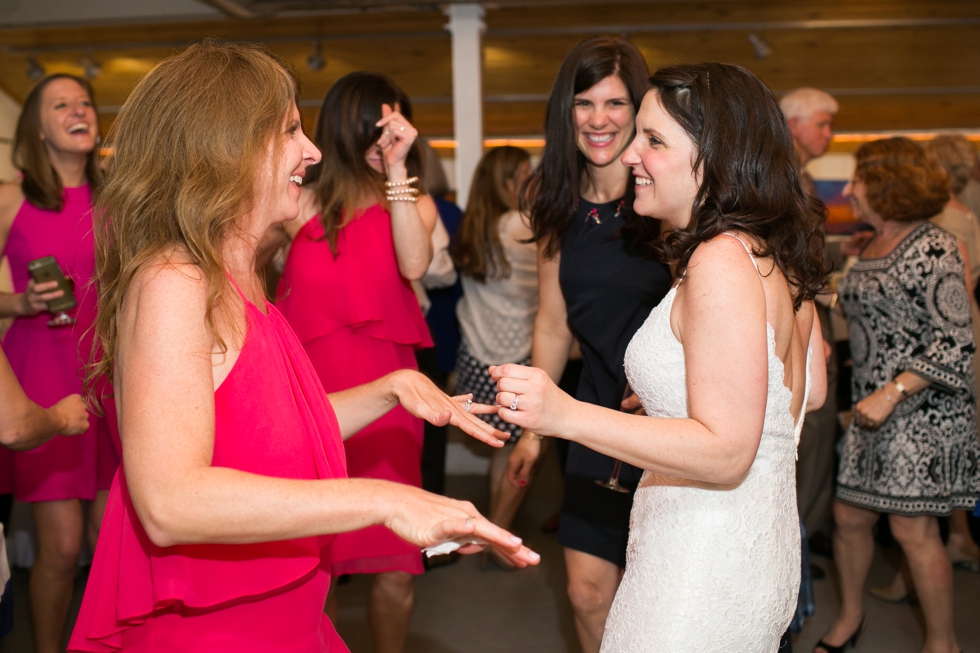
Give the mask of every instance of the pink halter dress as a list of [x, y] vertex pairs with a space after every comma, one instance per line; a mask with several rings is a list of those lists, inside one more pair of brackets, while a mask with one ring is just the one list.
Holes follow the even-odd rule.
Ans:
[[[46, 325], [52, 316], [47, 311], [31, 317], [17, 317], [2, 341], [3, 350], [28, 397], [43, 407], [49, 407], [67, 395], [83, 391], [83, 364], [88, 360], [92, 339], [90, 330], [96, 314], [96, 292], [93, 284], [94, 256], [90, 188], [86, 186], [64, 189], [64, 206], [60, 212], [39, 209], [25, 200], [15, 217], [3, 252], [9, 259], [15, 292], [25, 292], [29, 281], [28, 263], [37, 258], [55, 256], [66, 277], [74, 280], [77, 307], [67, 312], [78, 320], [71, 327], [51, 328]], [[0, 493], [13, 493], [19, 501], [33, 502], [72, 499], [93, 499], [97, 490], [107, 490], [120, 460], [111, 441], [107, 420], [90, 414], [91, 428], [82, 435], [67, 437], [57, 436], [37, 449], [25, 452], [10, 452], [0, 447]]]
[[[277, 305], [296, 332], [328, 393], [342, 390], [375, 380], [398, 369], [417, 369], [414, 349], [433, 346], [428, 329], [410, 283], [399, 274], [388, 211], [375, 204], [339, 231], [336, 257], [331, 251], [319, 217], [312, 218], [301, 228], [292, 244], [278, 288]], [[387, 480], [420, 487], [423, 423], [399, 406], [344, 442], [349, 476]], [[416, 574], [423, 573], [420, 549], [405, 542], [380, 525], [338, 536], [333, 548], [333, 575], [401, 571]]]
[[[252, 544], [210, 544], [158, 547], [151, 543], [138, 519], [129, 494], [124, 464], [114, 478], [86, 591], [68, 650], [95, 652], [126, 650], [133, 653], [157, 651], [263, 653], [275, 650], [344, 653], [348, 651], [323, 610], [330, 583], [330, 548], [334, 535]], [[261, 475], [295, 479], [345, 478], [345, 460], [338, 422], [305, 352], [281, 314], [268, 303], [268, 316], [245, 299], [248, 323], [245, 344], [229, 375], [215, 392], [215, 433], [212, 465], [237, 469]]]

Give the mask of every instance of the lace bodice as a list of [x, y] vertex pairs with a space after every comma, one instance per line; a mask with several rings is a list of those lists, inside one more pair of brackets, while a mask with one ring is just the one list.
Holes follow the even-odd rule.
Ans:
[[[765, 420], [757, 455], [745, 480], [735, 485], [721, 486], [645, 472], [635, 496], [626, 571], [607, 623], [602, 652], [774, 653], [794, 611], [800, 580], [800, 545], [795, 486], [795, 453], [801, 425], [790, 412], [792, 393], [784, 384], [784, 365], [775, 352], [775, 334], [767, 324], [769, 378]], [[640, 328], [627, 349], [625, 364], [629, 381], [650, 417], [688, 418], [684, 349], [670, 329], [670, 312], [677, 289], [673, 288]]]

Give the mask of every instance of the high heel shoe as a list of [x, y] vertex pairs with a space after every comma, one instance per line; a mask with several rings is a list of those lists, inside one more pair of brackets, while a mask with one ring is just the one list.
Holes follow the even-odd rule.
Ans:
[[848, 648], [854, 648], [861, 634], [865, 628], [867, 620], [866, 616], [864, 616], [858, 629], [853, 633], [849, 639], [839, 646], [834, 646], [827, 644], [822, 638], [815, 646], [814, 653], [819, 649], [823, 649], [824, 653], [842, 653]]
[[959, 567], [966, 568], [975, 573], [980, 573], [980, 559], [958, 547], [955, 548], [947, 546], [947, 554], [953, 567]]

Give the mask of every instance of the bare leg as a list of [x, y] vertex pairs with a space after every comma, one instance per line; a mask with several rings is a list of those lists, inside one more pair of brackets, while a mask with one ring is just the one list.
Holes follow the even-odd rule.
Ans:
[[375, 575], [369, 598], [369, 623], [372, 633], [375, 653], [401, 653], [404, 649], [410, 624], [415, 599], [413, 575], [403, 572], [386, 572]]
[[[840, 577], [841, 607], [837, 618], [830, 630], [821, 640], [832, 646], [840, 646], [850, 638], [859, 628], [864, 616], [863, 603], [863, 591], [874, 553], [874, 545], [872, 529], [878, 518], [877, 512], [851, 506], [835, 500], [834, 509], [836, 527], [833, 540], [834, 558]], [[819, 645], [814, 651], [824, 651]]]
[[89, 503], [86, 526], [86, 535], [90, 549], [94, 555], [99, 534], [109, 492], [106, 490], [102, 491], [98, 491], [94, 500]]
[[973, 539], [969, 529], [967, 511], [954, 510], [949, 519], [949, 538], [947, 546], [947, 553], [953, 563], [969, 563], [974, 572], [980, 571], [980, 548]]
[[[518, 488], [506, 481], [508, 459], [514, 448], [513, 444], [508, 444], [501, 448], [493, 451], [489, 473], [490, 491], [490, 508], [488, 518], [491, 522], [505, 529], [509, 530], [515, 515], [527, 493], [527, 487]], [[508, 569], [516, 568], [491, 547], [486, 550], [499, 566]]]
[[953, 604], [952, 569], [940, 536], [937, 518], [928, 516], [910, 517], [890, 515], [890, 523], [893, 535], [900, 544], [906, 556], [926, 622], [926, 637], [923, 651], [930, 653], [953, 653], [959, 650], [953, 628]]
[[565, 547], [564, 551], [568, 577], [568, 592], [573, 608], [577, 634], [584, 653], [598, 653], [607, 617], [614, 597], [622, 576], [622, 571], [617, 565], [595, 556]]
[[30, 577], [30, 602], [32, 613], [35, 644], [38, 653], [56, 653], [62, 650], [61, 643], [73, 590], [74, 581], [83, 535], [83, 513], [80, 499], [32, 503], [32, 510], [37, 529], [38, 553]]

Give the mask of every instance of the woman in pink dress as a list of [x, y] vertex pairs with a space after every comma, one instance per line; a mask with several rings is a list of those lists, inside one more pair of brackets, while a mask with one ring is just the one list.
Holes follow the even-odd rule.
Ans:
[[[13, 149], [21, 179], [0, 185], [0, 255], [8, 256], [16, 293], [0, 295], [0, 317], [16, 317], [3, 342], [3, 350], [28, 397], [43, 407], [50, 407], [66, 396], [82, 392], [82, 364], [88, 355], [92, 339], [84, 334], [94, 320], [96, 297], [91, 283], [94, 267], [91, 202], [102, 181], [97, 156], [98, 125], [89, 83], [69, 75], [53, 75], [41, 81], [28, 95], [18, 122]], [[15, 452], [0, 450], [0, 494], [13, 493], [17, 500], [31, 503], [37, 531], [38, 550], [29, 582], [36, 649], [43, 653], [59, 650], [73, 588], [73, 582], [87, 522], [82, 501], [89, 501], [87, 536], [94, 547], [108, 490], [118, 459], [109, 440], [105, 419], [93, 417], [89, 430], [75, 437], [56, 437], [33, 451]], [[34, 286], [28, 271], [29, 261], [54, 255], [65, 276], [74, 281], [77, 307], [67, 312], [76, 321], [68, 326], [53, 326], [45, 302], [63, 296], [55, 281]]]
[[322, 609], [330, 583], [330, 551], [337, 533], [382, 524], [418, 547], [460, 542], [463, 552], [475, 551], [474, 541], [492, 543], [521, 565], [538, 561], [516, 538], [488, 522], [469, 505], [383, 480], [347, 479], [342, 441], [398, 405], [438, 423], [454, 423], [484, 442], [502, 438], [416, 372], [400, 371], [372, 383], [327, 396], [300, 343], [279, 312], [265, 301], [255, 267], [258, 245], [272, 225], [297, 217], [305, 170], [321, 158], [301, 130], [294, 79], [273, 56], [256, 46], [211, 43], [193, 46], [160, 64], [136, 86], [113, 125], [114, 148], [95, 232], [100, 300], [96, 331], [104, 355], [89, 377], [112, 373], [124, 458], [112, 485], [101, 535], [69, 651], [347, 651]]
[[[379, 74], [356, 72], [339, 79], [324, 98], [314, 140], [324, 153], [323, 162], [310, 170], [309, 180], [301, 195], [299, 219], [283, 225], [292, 242], [277, 293], [277, 305], [299, 336], [326, 390], [331, 393], [376, 380], [398, 369], [417, 369], [414, 349], [433, 345], [410, 280], [422, 278], [432, 257], [431, 234], [439, 215], [432, 199], [414, 189], [423, 166], [414, 128], [399, 111], [398, 97], [405, 97], [389, 78]], [[381, 526], [340, 535], [333, 546], [333, 574], [374, 573], [369, 609], [375, 650], [379, 653], [399, 653], [404, 647], [414, 601], [413, 575], [424, 571], [418, 546], [411, 545]], [[383, 479], [421, 488], [422, 421], [398, 407], [344, 443], [350, 477]]]

